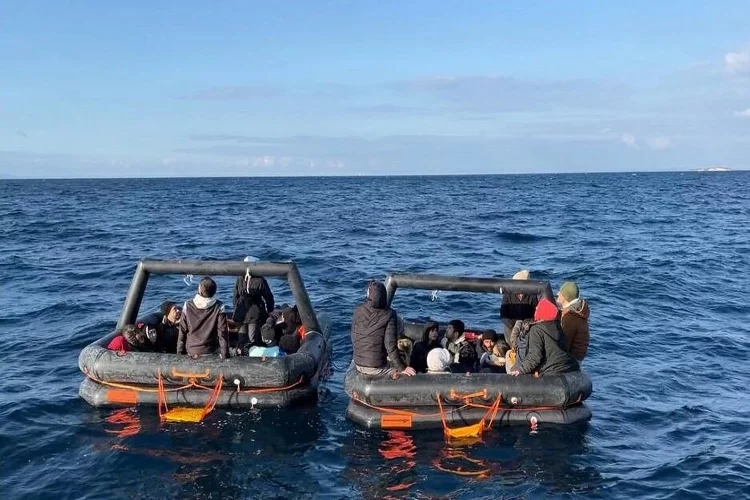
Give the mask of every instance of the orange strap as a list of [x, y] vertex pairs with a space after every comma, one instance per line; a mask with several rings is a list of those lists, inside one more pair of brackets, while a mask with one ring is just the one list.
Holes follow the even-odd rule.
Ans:
[[457, 392], [451, 387], [449, 394], [449, 399], [462, 399], [467, 400], [476, 397], [480, 397], [487, 400], [488, 394], [486, 388], [481, 391], [476, 392], [463, 395]]

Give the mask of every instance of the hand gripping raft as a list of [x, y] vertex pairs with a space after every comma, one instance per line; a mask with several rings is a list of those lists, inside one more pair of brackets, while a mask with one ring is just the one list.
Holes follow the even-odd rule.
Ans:
[[[215, 407], [282, 408], [313, 402], [317, 399], [319, 383], [328, 375], [331, 350], [329, 339], [331, 324], [324, 316], [317, 315], [313, 308], [298, 269], [293, 262], [267, 262], [175, 260], [142, 260], [137, 266], [117, 325], [118, 329], [135, 322], [151, 274], [176, 275], [244, 276], [248, 271], [251, 275], [286, 279], [307, 333], [297, 353], [277, 358], [231, 357], [223, 361], [216, 355], [207, 355], [194, 359], [190, 356], [164, 353], [110, 351], [106, 347], [116, 333], [111, 332], [84, 348], [79, 356], [79, 366], [85, 377], [79, 389], [80, 396], [93, 406], [158, 405], [164, 420], [200, 421]], [[175, 412], [175, 408], [192, 408], [187, 412], [182, 410]]]

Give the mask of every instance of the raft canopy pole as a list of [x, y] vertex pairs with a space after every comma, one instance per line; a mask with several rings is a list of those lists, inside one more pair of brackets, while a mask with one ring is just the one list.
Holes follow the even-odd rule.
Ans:
[[399, 288], [434, 290], [491, 293], [501, 294], [506, 293], [522, 293], [539, 295], [553, 301], [554, 297], [549, 282], [536, 280], [515, 280], [507, 278], [469, 277], [450, 276], [423, 274], [388, 274], [385, 283], [389, 306], [391, 306], [395, 292]]
[[117, 324], [117, 330], [136, 321], [150, 274], [169, 275], [183, 275], [187, 274], [211, 276], [242, 276], [248, 271], [252, 276], [274, 277], [285, 278], [289, 285], [299, 312], [301, 320], [307, 331], [322, 332], [301, 276], [295, 263], [291, 261], [282, 262], [260, 261], [253, 262], [237, 261], [170, 260], [141, 260], [137, 265], [120, 318]]

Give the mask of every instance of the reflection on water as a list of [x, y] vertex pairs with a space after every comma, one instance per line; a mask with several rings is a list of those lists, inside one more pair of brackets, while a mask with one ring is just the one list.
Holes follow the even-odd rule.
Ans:
[[602, 478], [594, 468], [582, 466], [579, 458], [586, 450], [586, 426], [571, 427], [546, 427], [534, 432], [527, 428], [514, 427], [491, 430], [481, 439], [446, 442], [440, 430], [415, 432], [393, 431], [369, 432], [358, 430], [347, 436], [342, 449], [349, 463], [344, 472], [346, 479], [358, 485], [360, 494], [366, 498], [430, 498], [434, 497], [471, 498], [499, 493], [505, 495], [527, 495], [572, 492], [591, 494], [602, 486]]

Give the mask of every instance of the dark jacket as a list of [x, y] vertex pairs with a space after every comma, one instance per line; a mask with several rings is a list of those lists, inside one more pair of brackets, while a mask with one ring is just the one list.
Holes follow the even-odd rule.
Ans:
[[224, 358], [228, 357], [227, 322], [223, 303], [217, 300], [206, 307], [197, 307], [196, 300], [200, 303], [207, 300], [198, 296], [184, 304], [178, 330], [177, 354], [201, 355], [206, 354], [218, 353]]
[[354, 363], [360, 367], [381, 368], [386, 368], [389, 362], [395, 368], [402, 372], [406, 367], [398, 354], [397, 341], [397, 320], [395, 312], [388, 307], [385, 287], [382, 283], [374, 282], [369, 286], [369, 296], [366, 302], [356, 308], [353, 314], [351, 333]]
[[409, 366], [419, 373], [427, 373], [427, 355], [431, 349], [441, 347], [440, 337], [432, 342], [429, 339], [428, 333], [432, 328], [437, 326], [437, 324], [433, 322], [427, 322], [425, 326], [421, 340], [414, 343], [410, 359]]
[[565, 350], [565, 339], [558, 320], [540, 321], [531, 324], [526, 335], [528, 340], [526, 353], [514, 367], [522, 374], [530, 374], [537, 371], [542, 375], [559, 374], [579, 370], [578, 362], [571, 357]]
[[575, 359], [580, 362], [586, 357], [589, 345], [590, 339], [588, 320], [590, 313], [587, 301], [583, 299], [578, 299], [578, 301], [563, 310], [561, 318], [561, 324], [565, 337], [566, 351]]
[[[265, 323], [261, 329], [261, 338], [266, 346], [272, 346], [279, 345], [279, 341], [283, 335], [295, 335], [300, 338], [298, 329], [302, 324], [296, 304], [294, 307], [285, 306], [282, 310], [275, 310], [270, 313]], [[276, 323], [283, 316], [284, 323]]]
[[531, 294], [522, 294], [520, 298], [518, 293], [505, 292], [503, 296], [500, 311], [500, 315], [504, 325], [504, 335], [508, 344], [510, 345], [510, 334], [516, 321], [533, 318], [536, 307], [538, 303], [538, 296]]
[[137, 321], [138, 326], [142, 325], [152, 328], [156, 331], [156, 339], [151, 344], [152, 350], [156, 352], [169, 353], [176, 353], [177, 340], [178, 334], [178, 325], [169, 323], [163, 315], [159, 312], [155, 312], [145, 316]]
[[274, 296], [265, 278], [261, 276], [253, 276], [248, 280], [243, 276], [237, 278], [235, 285], [233, 297], [233, 319], [237, 324], [258, 323], [264, 324], [270, 312], [274, 310]]
[[478, 360], [477, 354], [474, 346], [462, 335], [461, 336], [458, 343], [450, 342], [446, 345], [446, 349], [454, 356], [454, 362], [451, 366], [451, 372], [455, 373], [462, 372], [471, 372], [475, 371]]

